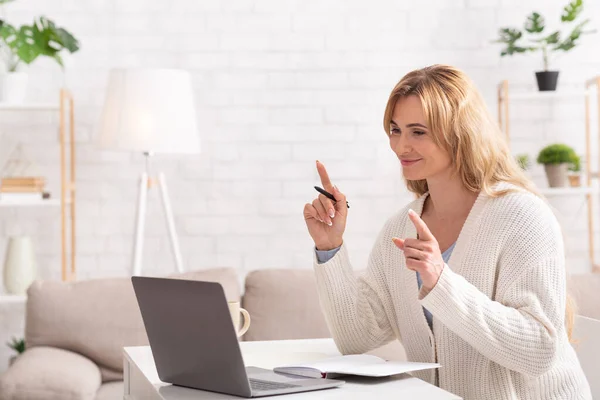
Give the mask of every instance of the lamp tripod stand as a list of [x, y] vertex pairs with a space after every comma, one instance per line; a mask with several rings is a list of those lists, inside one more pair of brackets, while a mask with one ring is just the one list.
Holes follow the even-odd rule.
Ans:
[[148, 190], [157, 185], [159, 190], [169, 235], [171, 248], [175, 261], [176, 268], [179, 273], [183, 272], [183, 266], [172, 210], [164, 173], [158, 173], [157, 177], [152, 177], [150, 169], [150, 160], [153, 154], [150, 152], [144, 152], [146, 167], [146, 171], [141, 174], [139, 190], [135, 237], [134, 241], [133, 262], [133, 270], [132, 275], [137, 276], [141, 275], [142, 271], [142, 255], [144, 239], [144, 233], [146, 214]]
[[99, 128], [98, 143], [100, 147], [109, 150], [143, 153], [145, 157], [146, 171], [141, 174], [136, 220], [132, 266], [132, 275], [141, 275], [143, 266], [142, 262], [148, 190], [154, 187], [158, 187], [166, 220], [172, 253], [174, 257], [177, 271], [181, 273], [184, 269], [165, 177], [162, 173], [152, 175], [150, 169], [150, 161], [154, 153], [171, 154], [200, 154], [200, 138], [198, 133], [191, 75], [188, 71], [179, 69], [157, 68], [117, 68], [110, 71], [105, 101]]

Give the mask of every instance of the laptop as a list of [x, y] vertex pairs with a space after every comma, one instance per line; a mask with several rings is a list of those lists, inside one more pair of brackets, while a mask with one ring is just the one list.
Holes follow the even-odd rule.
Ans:
[[133, 276], [132, 281], [160, 380], [175, 385], [249, 398], [317, 390], [337, 387], [343, 385], [343, 381], [327, 379], [314, 379], [279, 373], [256, 367], [245, 367], [236, 333], [223, 289], [220, 283], [161, 278], [141, 277]]

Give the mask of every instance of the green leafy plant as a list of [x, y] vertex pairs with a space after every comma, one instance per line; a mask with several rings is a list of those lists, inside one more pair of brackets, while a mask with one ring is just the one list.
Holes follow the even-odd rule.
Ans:
[[581, 170], [581, 160], [580, 156], [576, 155], [574, 159], [572, 161], [569, 167], [569, 171], [576, 173], [579, 173]]
[[[527, 18], [524, 24], [524, 30], [528, 35], [528, 41], [525, 41], [524, 32], [518, 28], [510, 27], [501, 28], [499, 31], [499, 39], [494, 42], [506, 45], [501, 52], [501, 56], [508, 56], [521, 53], [542, 51], [544, 70], [548, 71], [550, 53], [560, 51], [566, 52], [572, 49], [578, 45], [580, 37], [584, 34], [594, 33], [596, 30], [584, 30], [584, 27], [590, 22], [589, 18], [577, 22], [566, 36], [564, 33], [558, 30], [548, 34], [545, 31], [546, 25], [544, 17], [537, 12], [532, 12]], [[573, 0], [564, 7], [561, 17], [561, 22], [569, 25], [575, 21], [581, 14], [583, 10], [583, 0]]]
[[12, 341], [7, 343], [8, 346], [19, 354], [23, 353], [25, 350], [25, 342], [24, 338], [18, 339], [14, 337], [10, 340]]
[[[26, 64], [30, 64], [40, 56], [45, 56], [53, 58], [62, 68], [63, 62], [60, 52], [65, 51], [73, 53], [79, 50], [79, 44], [76, 38], [69, 32], [63, 28], [57, 27], [53, 21], [43, 16], [34, 20], [33, 25], [23, 25], [17, 28], [7, 23], [6, 21], [0, 20], [0, 44], [4, 51], [4, 55], [8, 70], [12, 72], [16, 70], [21, 62]], [[8, 2], [4, 0], [3, 3]]]
[[563, 144], [554, 144], [547, 146], [541, 150], [537, 158], [537, 162], [540, 164], [560, 164], [565, 163], [572, 164], [579, 163], [577, 154], [575, 152], [570, 146]]
[[519, 154], [516, 156], [516, 160], [518, 164], [522, 170], [528, 170], [531, 166], [531, 162], [530, 158], [528, 154]]

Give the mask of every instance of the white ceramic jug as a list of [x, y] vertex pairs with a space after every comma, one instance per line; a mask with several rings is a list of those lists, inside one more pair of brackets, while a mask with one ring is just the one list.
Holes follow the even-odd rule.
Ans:
[[36, 274], [36, 265], [34, 252], [31, 238], [27, 236], [20, 236], [16, 237], [10, 237], [6, 253], [4, 268], [4, 285], [8, 294], [25, 295], [30, 284], [35, 280]]

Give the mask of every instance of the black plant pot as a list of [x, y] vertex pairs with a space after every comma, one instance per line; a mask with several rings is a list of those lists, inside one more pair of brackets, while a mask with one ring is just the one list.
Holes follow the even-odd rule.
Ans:
[[559, 72], [560, 71], [545, 71], [541, 72], [536, 72], [536, 75], [539, 91], [552, 91], [556, 90]]

